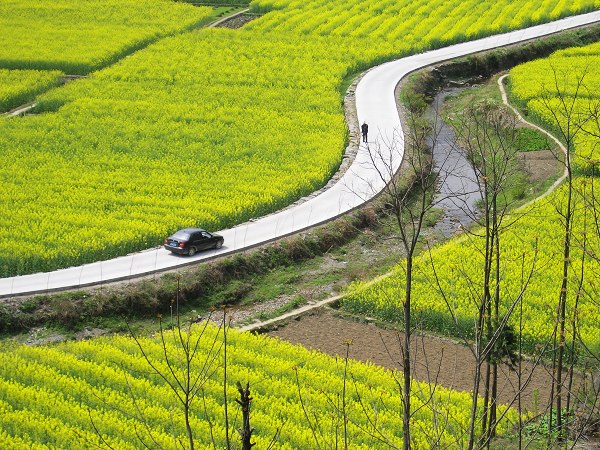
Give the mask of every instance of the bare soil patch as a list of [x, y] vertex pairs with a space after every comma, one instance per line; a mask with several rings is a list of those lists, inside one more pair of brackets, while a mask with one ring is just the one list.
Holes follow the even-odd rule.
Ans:
[[549, 150], [540, 150], [520, 153], [519, 156], [523, 168], [526, 172], [529, 178], [530, 183], [534, 183], [544, 181], [557, 175], [561, 169], [561, 164], [557, 159], [554, 153]]
[[238, 29], [242, 27], [247, 23], [259, 17], [258, 15], [254, 14], [243, 13], [243, 14], [236, 15], [222, 22], [214, 27], [221, 28]]
[[[345, 341], [352, 340], [349, 357], [364, 362], [368, 361], [390, 369], [401, 369], [400, 340], [403, 336], [396, 331], [381, 328], [372, 323], [366, 323], [343, 317], [332, 310], [320, 309], [291, 321], [266, 334], [332, 355], [345, 355], [346, 349]], [[415, 336], [413, 351], [415, 379], [432, 383], [437, 381], [439, 385], [461, 391], [471, 391], [475, 367], [473, 363], [473, 356], [468, 348], [463, 345], [445, 338], [428, 335]], [[550, 394], [551, 377], [547, 368], [541, 365], [536, 367], [529, 361], [523, 361], [523, 381], [531, 375], [531, 379], [523, 393], [522, 400], [524, 407], [536, 413], [544, 409]], [[506, 364], [501, 364], [499, 371], [499, 400], [506, 405], [515, 399], [518, 388], [517, 373]]]

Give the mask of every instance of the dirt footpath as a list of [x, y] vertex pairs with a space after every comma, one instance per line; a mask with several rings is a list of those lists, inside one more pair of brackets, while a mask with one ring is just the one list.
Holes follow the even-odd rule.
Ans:
[[[392, 369], [401, 369], [400, 339], [395, 331], [381, 329], [373, 324], [363, 323], [341, 317], [330, 310], [322, 309], [293, 320], [268, 334], [293, 343], [297, 343], [333, 355], [345, 355], [346, 349], [344, 342], [351, 339], [350, 357], [357, 360], [370, 362]], [[468, 348], [447, 339], [429, 336], [417, 336], [412, 355], [416, 363], [414, 369], [416, 379], [433, 382], [437, 378], [437, 383], [445, 387], [469, 392], [472, 388], [474, 373], [473, 356]], [[523, 381], [533, 372], [531, 381], [523, 392], [522, 402], [525, 407], [535, 412], [541, 411], [547, 403], [550, 393], [551, 378], [546, 368], [539, 366], [534, 369], [531, 363], [523, 362]], [[501, 403], [511, 402], [516, 396], [518, 382], [516, 373], [503, 363], [499, 370], [499, 398]]]

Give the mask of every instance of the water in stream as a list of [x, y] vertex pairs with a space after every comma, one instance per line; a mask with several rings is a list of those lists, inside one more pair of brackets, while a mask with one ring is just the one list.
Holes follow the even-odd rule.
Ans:
[[434, 198], [435, 207], [443, 209], [444, 215], [435, 226], [435, 230], [448, 237], [460, 232], [462, 227], [468, 227], [474, 220], [477, 201], [482, 197], [472, 166], [465, 156], [466, 152], [457, 145], [454, 130], [440, 119], [441, 107], [446, 96], [458, 92], [462, 88], [449, 88], [438, 93], [428, 110], [427, 115], [437, 127], [436, 139], [431, 138], [430, 143], [433, 147], [434, 166], [438, 174], [438, 192]]

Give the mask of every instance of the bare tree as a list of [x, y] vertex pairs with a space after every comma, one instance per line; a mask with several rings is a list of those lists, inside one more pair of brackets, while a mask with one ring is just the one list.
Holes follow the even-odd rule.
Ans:
[[[401, 343], [403, 383], [401, 389], [403, 409], [403, 448], [407, 450], [411, 448], [410, 420], [411, 416], [411, 342], [413, 328], [411, 307], [414, 260], [426, 215], [436, 204], [432, 202], [436, 188], [436, 178], [431, 149], [435, 144], [437, 127], [433, 127], [423, 115], [427, 105], [423, 96], [415, 94], [405, 96], [407, 129], [403, 138], [395, 135], [388, 141], [381, 140], [368, 144], [366, 149], [372, 165], [377, 171], [377, 176], [385, 185], [381, 195], [386, 206], [385, 210], [388, 215], [393, 217], [398, 233], [397, 237], [404, 251], [401, 265], [404, 271], [404, 284], [402, 304], [403, 339]], [[404, 140], [406, 148], [400, 177], [394, 172], [393, 158]]]
[[344, 342], [346, 350], [343, 360], [342, 388], [341, 392], [327, 397], [327, 403], [331, 411], [332, 422], [329, 430], [325, 430], [325, 425], [321, 422], [317, 414], [314, 413], [306, 402], [305, 397], [302, 392], [302, 387], [299, 374], [300, 368], [294, 365], [296, 387], [300, 404], [314, 440], [314, 444], [317, 449], [328, 448], [339, 448], [341, 443], [343, 450], [348, 450], [349, 446], [348, 426], [349, 420], [347, 409], [347, 384], [349, 375], [348, 370], [350, 345], [352, 345], [352, 341], [348, 340]]
[[[219, 333], [215, 333], [211, 343], [208, 349], [201, 348], [200, 344], [209, 326], [210, 321], [206, 320], [199, 330], [193, 330], [194, 323], [190, 322], [183, 330], [178, 310], [175, 311], [175, 323], [169, 330], [165, 329], [161, 315], [159, 315], [160, 342], [166, 368], [161, 368], [149, 355], [139, 339], [129, 327], [130, 333], [144, 358], [155, 374], [160, 377], [172, 392], [182, 408], [187, 438], [187, 447], [191, 450], [195, 449], [194, 433], [190, 423], [192, 405], [197, 396], [202, 394], [202, 386], [213, 374], [217, 367], [222, 344], [219, 338]], [[223, 327], [222, 323], [219, 328]]]
[[[577, 104], [586, 89], [584, 81], [588, 71], [587, 67], [582, 73], [576, 75], [558, 70], [554, 65], [550, 64], [553, 77], [553, 86], [542, 86], [542, 93], [539, 100], [545, 111], [551, 119], [551, 126], [556, 130], [566, 150], [564, 155], [557, 155], [557, 159], [563, 163], [566, 170], [565, 197], [556, 209], [562, 220], [563, 231], [562, 250], [562, 277], [556, 311], [556, 324], [553, 335], [554, 343], [553, 366], [555, 375], [552, 386], [552, 399], [556, 407], [556, 429], [559, 441], [564, 441], [566, 437], [566, 431], [563, 419], [563, 391], [565, 387], [565, 351], [567, 343], [567, 305], [570, 291], [569, 282], [573, 271], [571, 257], [573, 242], [573, 226], [576, 214], [576, 206], [573, 159], [575, 148], [576, 139], [584, 132], [592, 117], [589, 112], [581, 111]], [[552, 424], [554, 412], [551, 405], [549, 413], [549, 423]], [[551, 438], [549, 433], [549, 444]], [[583, 272], [580, 279], [583, 279]]]
[[[162, 315], [158, 315], [159, 325], [159, 338], [162, 351], [162, 359], [157, 359], [150, 354], [146, 344], [136, 335], [127, 323], [129, 333], [152, 371], [170, 390], [181, 407], [186, 433], [186, 443], [181, 439], [176, 431], [176, 422], [173, 423], [173, 437], [176, 448], [187, 448], [191, 450], [195, 448], [194, 430], [191, 423], [194, 405], [198, 396], [202, 400], [213, 448], [217, 448], [216, 440], [213, 431], [215, 422], [208, 414], [204, 392], [204, 383], [217, 375], [222, 367], [222, 373], [225, 443], [228, 450], [232, 448], [228, 408], [227, 337], [229, 327], [227, 309], [223, 307], [223, 315], [216, 328], [210, 314], [199, 323], [194, 319], [182, 324], [179, 308], [179, 285], [176, 297], [171, 306], [170, 324], [165, 326]], [[244, 386], [238, 381], [236, 385], [239, 395], [236, 401], [242, 412], [242, 426], [237, 429], [243, 450], [249, 450], [256, 444], [251, 442], [254, 430], [251, 426], [250, 417], [250, 406], [252, 401], [249, 382]], [[152, 431], [137, 403], [136, 395], [130, 390], [137, 413], [137, 419], [142, 423], [145, 435], [136, 430], [137, 437], [145, 448], [152, 448], [146, 443], [149, 438], [155, 448], [163, 448], [152, 435]], [[92, 426], [105, 447], [110, 448], [95, 424], [90, 410], [89, 414]], [[276, 442], [283, 427], [283, 423], [276, 431], [266, 450], [271, 449]], [[113, 408], [120, 409], [115, 405], [108, 405]]]
[[[512, 176], [518, 164], [516, 143], [518, 119], [506, 108], [490, 102], [481, 102], [469, 106], [453, 122], [458, 142], [471, 162], [480, 194], [480, 207], [470, 212], [478, 227], [466, 229], [467, 235], [472, 239], [482, 240], [481, 254], [483, 262], [480, 278], [474, 278], [466, 272], [462, 274], [469, 282], [477, 312], [474, 330], [474, 344], [472, 348], [475, 360], [475, 371], [473, 385], [473, 397], [469, 430], [469, 450], [476, 445], [475, 430], [478, 419], [478, 395], [483, 387], [483, 413], [481, 419], [481, 436], [478, 446], [488, 446], [495, 434], [498, 421], [497, 413], [498, 364], [503, 356], [507, 355], [506, 344], [510, 341], [512, 346], [517, 344], [508, 322], [516, 303], [522, 297], [534, 268], [529, 269], [529, 275], [504, 316], [500, 316], [499, 310], [504, 294], [501, 289], [502, 273], [502, 236], [518, 217], [514, 212], [509, 217], [508, 212], [513, 203], [508, 193], [512, 185]], [[486, 369], [482, 374], [483, 363]]]
[[[589, 145], [589, 153], [585, 153], [581, 147], [577, 148], [577, 153], [584, 166], [582, 175], [574, 186], [575, 192], [581, 206], [576, 210], [583, 227], [582, 232], [573, 233], [573, 245], [577, 247], [580, 255], [579, 261], [571, 261], [572, 279], [575, 286], [573, 290], [574, 300], [572, 316], [569, 321], [571, 332], [571, 341], [569, 345], [570, 361], [568, 372], [566, 403], [565, 409], [569, 414], [569, 437], [575, 443], [589, 435], [596, 433], [600, 430], [600, 378], [592, 368], [600, 366], [600, 354], [597, 348], [590, 348], [582, 338], [580, 318], [580, 301], [599, 307], [600, 290], [595, 283], [585, 283], [585, 280], [600, 280], [600, 199], [597, 192], [597, 179], [600, 162], [595, 155], [600, 147], [600, 100], [594, 97], [589, 88], [583, 83], [579, 107], [581, 112], [577, 114], [578, 122], [581, 126], [581, 138], [587, 140]], [[576, 358], [584, 364], [584, 377], [583, 384], [576, 391], [573, 380], [575, 370], [574, 366]], [[574, 75], [585, 82], [587, 68], [583, 73]], [[580, 102], [586, 102], [584, 108]]]

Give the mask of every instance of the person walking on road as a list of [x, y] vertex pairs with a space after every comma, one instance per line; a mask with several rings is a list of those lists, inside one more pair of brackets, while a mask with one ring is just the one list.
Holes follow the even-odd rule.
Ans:
[[361, 126], [362, 138], [363, 142], [366, 143], [367, 143], [368, 127], [368, 126], [365, 121]]

